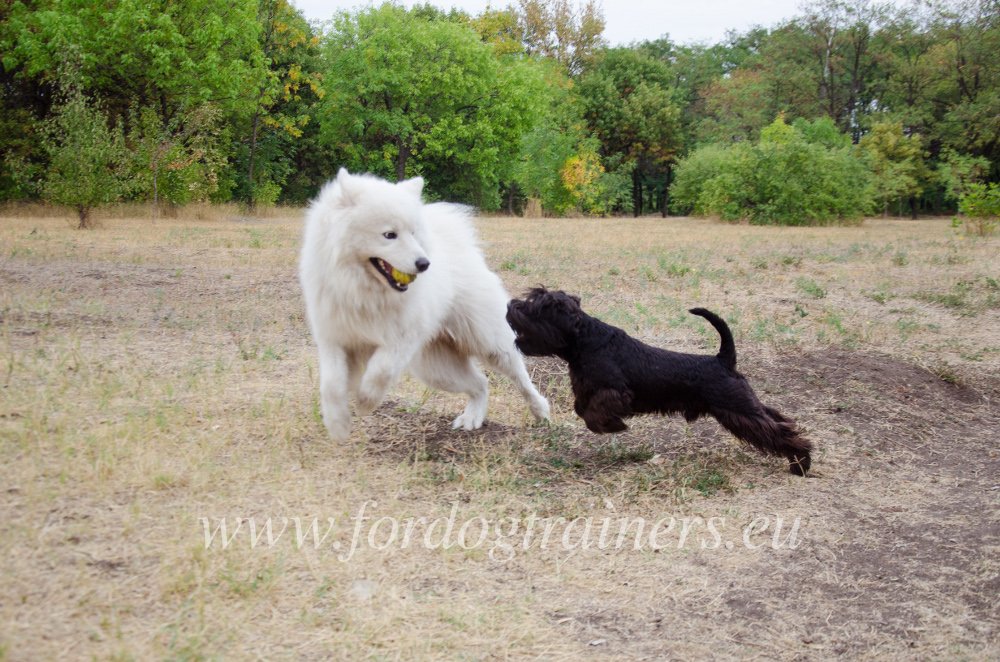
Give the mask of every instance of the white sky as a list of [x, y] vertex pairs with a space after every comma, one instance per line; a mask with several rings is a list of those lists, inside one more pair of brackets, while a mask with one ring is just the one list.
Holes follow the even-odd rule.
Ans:
[[[801, 14], [802, 0], [669, 0], [650, 1], [629, 0], [604, 0], [603, 9], [606, 25], [604, 36], [612, 46], [658, 38], [668, 33], [674, 43], [691, 43], [696, 42], [717, 43], [723, 39], [727, 30], [732, 29], [742, 32], [755, 25], [772, 27], [782, 21]], [[301, 10], [307, 19], [323, 21], [330, 19], [336, 11], [343, 9], [350, 10], [375, 4], [380, 5], [382, 1], [358, 0], [291, 0], [292, 4]], [[457, 7], [473, 15], [480, 13], [488, 6], [500, 8], [516, 4], [515, 0], [431, 0], [431, 4], [446, 9]], [[412, 0], [402, 1], [396, 3], [408, 7], [414, 4]]]

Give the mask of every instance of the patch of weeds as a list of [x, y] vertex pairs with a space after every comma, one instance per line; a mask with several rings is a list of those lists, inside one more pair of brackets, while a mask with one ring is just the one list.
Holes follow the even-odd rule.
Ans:
[[807, 278], [798, 278], [795, 285], [804, 293], [814, 298], [824, 298], [827, 293], [823, 287], [814, 280]]
[[755, 321], [748, 333], [749, 337], [755, 342], [766, 342], [772, 340], [773, 336], [773, 329], [771, 325], [770, 320], [761, 318]]
[[526, 253], [520, 251], [515, 253], [505, 260], [499, 266], [499, 270], [513, 272], [523, 276], [529, 274], [530, 272], [527, 266], [528, 257]]
[[263, 236], [262, 232], [258, 230], [254, 229], [247, 230], [250, 238], [248, 245], [250, 248], [259, 249], [264, 247]]
[[715, 469], [704, 469], [691, 478], [690, 486], [704, 496], [711, 496], [722, 490], [728, 490], [730, 484], [729, 477]]
[[896, 266], [902, 267], [909, 265], [909, 259], [908, 255], [906, 251], [897, 251], [892, 258], [892, 263]]
[[950, 291], [942, 292], [923, 291], [915, 294], [914, 298], [924, 302], [942, 306], [957, 311], [964, 316], [975, 315], [977, 306], [971, 299], [975, 282], [964, 280], [955, 284]]
[[688, 266], [679, 261], [672, 260], [666, 256], [658, 256], [658, 267], [670, 277], [675, 278], [679, 278], [691, 273], [692, 269]]
[[654, 283], [658, 281], [658, 276], [654, 270], [647, 265], [644, 265], [639, 268], [639, 273], [647, 282]]
[[635, 447], [623, 444], [619, 440], [615, 439], [610, 442], [600, 447], [597, 454], [597, 457], [601, 463], [610, 466], [646, 462], [655, 456], [651, 446], [645, 443]]
[[167, 474], [158, 474], [153, 477], [153, 488], [157, 490], [167, 490], [174, 486], [177, 482], [175, 477]]
[[279, 361], [283, 359], [285, 355], [283, 351], [275, 349], [274, 347], [269, 345], [265, 348], [260, 358], [264, 361]]
[[654, 325], [658, 324], [659, 320], [646, 306], [638, 302], [635, 305], [636, 311], [641, 318], [649, 325]]
[[607, 272], [609, 276], [617, 276], [621, 273], [618, 267], [611, 267]]
[[754, 257], [751, 261], [751, 266], [756, 269], [760, 270], [764, 270], [768, 269], [769, 264], [767, 259], [763, 257]]
[[583, 462], [573, 454], [572, 442], [574, 438], [574, 430], [567, 426], [550, 424], [532, 428], [531, 436], [532, 440], [541, 444], [543, 448], [539, 459], [542, 464], [559, 470], [578, 469], [583, 467]]
[[883, 288], [878, 290], [865, 292], [863, 294], [868, 298], [882, 305], [895, 298], [895, 295]]
[[844, 326], [844, 322], [840, 314], [829, 310], [821, 320], [828, 325], [842, 337], [847, 338], [851, 337], [855, 334]]
[[803, 258], [801, 256], [791, 255], [785, 255], [780, 259], [782, 266], [795, 267], [800, 267], [802, 263]]
[[903, 340], [908, 340], [910, 336], [921, 328], [920, 323], [910, 318], [901, 318], [896, 321], [896, 326]]
[[[222, 573], [221, 578], [230, 592], [240, 597], [248, 597], [273, 585], [277, 579], [280, 572], [274, 566], [266, 566], [244, 577], [238, 576], [234, 570], [228, 568]], [[322, 529], [318, 535], [322, 535]]]
[[704, 496], [710, 497], [721, 491], [732, 492], [732, 486], [729, 476], [717, 466], [712, 466], [704, 464], [703, 460], [695, 457], [681, 458], [674, 462], [673, 468], [676, 478], [678, 496], [683, 497], [685, 492], [692, 490]]
[[972, 362], [982, 362], [988, 352], [984, 349], [979, 349], [975, 351], [969, 351], [965, 350], [959, 351], [959, 356], [963, 359]]
[[929, 371], [942, 381], [952, 385], [961, 385], [961, 380], [959, 374], [953, 366], [944, 361], [940, 361], [930, 366]]

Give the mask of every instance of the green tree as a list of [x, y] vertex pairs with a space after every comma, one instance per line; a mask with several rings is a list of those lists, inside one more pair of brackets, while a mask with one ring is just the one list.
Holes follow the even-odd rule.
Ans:
[[175, 117], [165, 126], [155, 109], [145, 108], [130, 116], [128, 140], [132, 169], [132, 193], [137, 199], [151, 201], [158, 212], [163, 202], [173, 207], [196, 201], [204, 201], [214, 199], [226, 182], [219, 181], [226, 168], [226, 156], [220, 146], [227, 141], [222, 137], [226, 130], [220, 111], [210, 103]]
[[[922, 192], [930, 177], [930, 172], [925, 163], [922, 141], [919, 135], [906, 135], [901, 124], [881, 122], [875, 124], [869, 133], [862, 138], [859, 144], [859, 149], [871, 168], [876, 199], [880, 204], [884, 215], [888, 214], [889, 205], [896, 201], [913, 199]], [[915, 217], [915, 205], [912, 209]]]
[[938, 98], [945, 101], [947, 109], [942, 120], [940, 131], [943, 143], [958, 152], [987, 157], [993, 165], [992, 177], [1000, 177], [1000, 60], [996, 55], [1000, 50], [1000, 14], [995, 0], [971, 0], [939, 6], [932, 27], [939, 44], [936, 53], [943, 68], [944, 85]]
[[683, 146], [680, 105], [675, 90], [670, 87], [670, 71], [664, 63], [635, 49], [617, 48], [606, 51], [595, 65], [580, 80], [579, 93], [584, 105], [584, 116], [592, 132], [601, 142], [601, 154], [607, 164], [613, 161], [622, 162], [632, 176], [633, 192], [633, 214], [639, 216], [646, 205], [647, 194], [652, 201], [651, 208], [666, 213], [666, 191], [671, 167]]
[[600, 50], [605, 45], [602, 36], [605, 24], [600, 5], [594, 0], [587, 0], [577, 7], [569, 0], [518, 0], [519, 9], [518, 16], [522, 41], [526, 54], [553, 59], [564, 67], [572, 75], [578, 75], [593, 63]]
[[314, 111], [315, 105], [322, 96], [318, 66], [320, 41], [300, 12], [284, 0], [259, 0], [258, 22], [261, 28], [259, 34], [260, 47], [267, 64], [266, 73], [256, 91], [256, 99], [244, 130], [245, 138], [237, 155], [237, 162], [243, 175], [240, 196], [252, 207], [258, 203], [273, 204], [292, 169], [291, 161]]
[[65, 87], [51, 117], [44, 125], [42, 131], [42, 143], [49, 160], [42, 189], [43, 198], [50, 202], [71, 207], [78, 213], [78, 228], [83, 229], [91, 227], [91, 211], [96, 206], [117, 201], [127, 190], [126, 168], [127, 154], [121, 132], [110, 127], [105, 115], [97, 106], [86, 99], [78, 88], [70, 82]]
[[258, 42], [257, 0], [195, 0], [181, 3], [164, 0], [104, 0], [92, 3], [79, 0], [46, 0], [36, 3], [13, 2], [0, 34], [0, 42], [4, 47], [3, 63], [6, 70], [55, 82], [68, 48], [80, 51], [80, 84], [84, 92], [109, 100], [107, 111], [112, 119], [126, 117], [131, 107], [155, 106], [163, 118], [208, 102], [217, 104], [226, 112], [250, 112], [265, 71], [263, 55]]
[[387, 4], [352, 15], [340, 14], [325, 46], [324, 83], [326, 94], [321, 104], [321, 140], [350, 168], [373, 172], [400, 180], [417, 173], [427, 177], [429, 194], [472, 203], [488, 209], [498, 208], [500, 183], [510, 180], [522, 136], [531, 128], [541, 109], [544, 98], [542, 79], [532, 61], [515, 59], [500, 60], [472, 29], [451, 21], [427, 20], [395, 6]]

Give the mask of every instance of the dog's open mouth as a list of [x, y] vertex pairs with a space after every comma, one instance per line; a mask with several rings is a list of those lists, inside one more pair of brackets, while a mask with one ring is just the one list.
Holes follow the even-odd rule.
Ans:
[[389, 285], [398, 291], [403, 292], [407, 290], [409, 285], [416, 279], [417, 275], [400, 271], [384, 259], [374, 257], [369, 260], [381, 275], [385, 278]]

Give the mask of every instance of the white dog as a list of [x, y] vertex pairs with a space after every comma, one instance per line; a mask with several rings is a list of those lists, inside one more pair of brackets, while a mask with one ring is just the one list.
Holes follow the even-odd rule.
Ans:
[[319, 353], [321, 404], [324, 424], [334, 439], [347, 440], [351, 427], [349, 400], [353, 396], [359, 416], [373, 412], [405, 369], [432, 387], [469, 395], [465, 411], [454, 420], [453, 427], [471, 430], [482, 426], [487, 411], [488, 383], [473, 357], [511, 378], [529, 404], [536, 420], [548, 419], [549, 406], [530, 381], [512, 331], [505, 319], [508, 296], [499, 278], [489, 270], [479, 250], [467, 209], [447, 203], [424, 204], [421, 199], [423, 180], [419, 177], [395, 184], [367, 175], [352, 175], [343, 169], [324, 187], [307, 212], [299, 273], [309, 322]]

